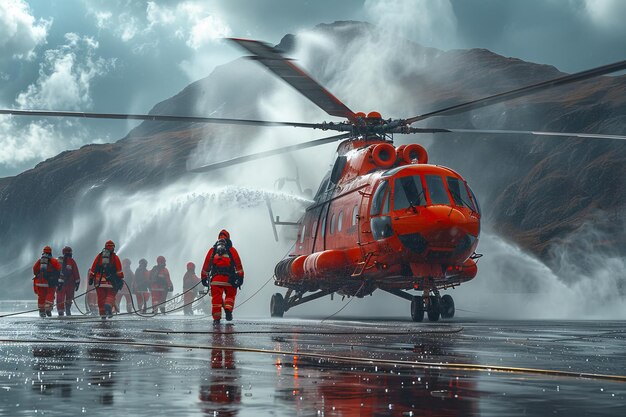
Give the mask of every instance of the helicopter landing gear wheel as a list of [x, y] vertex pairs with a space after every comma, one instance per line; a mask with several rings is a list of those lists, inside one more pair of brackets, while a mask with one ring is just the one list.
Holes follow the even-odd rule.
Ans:
[[438, 321], [440, 317], [440, 307], [439, 298], [435, 296], [429, 296], [429, 301], [427, 309], [427, 314], [430, 321]]
[[441, 297], [439, 309], [443, 319], [450, 319], [454, 317], [455, 313], [455, 307], [453, 298], [447, 294]]
[[284, 307], [285, 301], [283, 297], [280, 293], [276, 293], [272, 295], [270, 305], [270, 313], [271, 317], [283, 317], [285, 309]]
[[413, 321], [418, 322], [422, 322], [424, 318], [423, 300], [421, 296], [413, 296], [411, 302], [411, 317]]

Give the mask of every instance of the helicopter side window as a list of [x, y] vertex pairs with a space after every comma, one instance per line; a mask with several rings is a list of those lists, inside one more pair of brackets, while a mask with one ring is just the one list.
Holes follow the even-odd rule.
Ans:
[[390, 197], [391, 191], [389, 190], [386, 191], [384, 201], [382, 212], [383, 215], [389, 213], [390, 205]]
[[352, 216], [352, 226], [356, 226], [357, 224], [358, 209], [358, 205], [355, 205], [353, 209]]
[[315, 234], [317, 230], [317, 222], [316, 220], [313, 224], [313, 226], [311, 230], [311, 237], [315, 237]]
[[300, 241], [301, 245], [303, 243], [306, 231], [306, 225], [303, 225], [302, 231], [301, 234]]
[[388, 182], [385, 180], [380, 183], [373, 196], [370, 211], [370, 215], [374, 216], [379, 215], [383, 204], [383, 198], [388, 187]]
[[450, 203], [449, 197], [444, 185], [443, 178], [438, 175], [426, 175], [426, 180], [427, 186], [431, 201], [431, 204], [436, 205], [449, 205]]
[[337, 227], [337, 232], [341, 232], [342, 228], [343, 216], [343, 211], [340, 211], [338, 216]]
[[413, 176], [409, 176], [398, 178], [394, 180], [394, 210], [399, 210], [411, 207], [425, 205], [426, 203], [423, 186], [422, 187], [421, 176], [417, 175]]
[[466, 207], [474, 211], [476, 211], [466, 187], [464, 182], [458, 178], [448, 176], [447, 178], [448, 188], [456, 206]]
[[330, 234], [332, 235], [334, 233], [335, 221], [335, 214], [333, 213], [332, 217], [331, 215], [330, 228]]

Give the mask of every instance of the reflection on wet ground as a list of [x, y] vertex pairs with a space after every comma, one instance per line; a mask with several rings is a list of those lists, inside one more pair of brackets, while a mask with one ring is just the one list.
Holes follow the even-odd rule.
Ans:
[[209, 319], [174, 315], [149, 319], [120, 317], [106, 322], [90, 319], [41, 320], [34, 317], [0, 319], [0, 415], [145, 415], [256, 416], [327, 415], [334, 416], [415, 415], [459, 416], [476, 415], [621, 415], [626, 407], [626, 378], [600, 377], [626, 374], [626, 332], [623, 322], [506, 322], [457, 320], [438, 324], [388, 320], [339, 320], [247, 319], [214, 328]]

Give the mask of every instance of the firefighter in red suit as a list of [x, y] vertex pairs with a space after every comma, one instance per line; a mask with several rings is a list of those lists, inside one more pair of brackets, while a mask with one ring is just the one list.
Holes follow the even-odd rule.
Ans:
[[121, 290], [117, 292], [115, 302], [115, 306], [118, 313], [120, 312], [120, 303], [123, 297], [125, 298], [126, 304], [126, 312], [131, 314], [132, 310], [132, 295], [130, 289], [134, 283], [134, 274], [130, 268], [132, 262], [126, 258], [122, 260], [122, 269], [124, 276], [125, 283]]
[[33, 267], [34, 281], [34, 290], [38, 297], [38, 303], [39, 315], [42, 317], [51, 316], [52, 308], [54, 304], [55, 294], [58, 284], [58, 280], [61, 269], [61, 265], [56, 259], [52, 257], [52, 249], [47, 245], [43, 250], [41, 258], [37, 260]]
[[211, 287], [213, 324], [219, 324], [221, 319], [222, 307], [224, 308], [226, 321], [231, 321], [237, 290], [243, 283], [244, 273], [241, 261], [238, 253], [232, 245], [229, 233], [225, 230], [221, 230], [218, 236], [218, 240], [215, 244], [208, 252], [205, 259], [202, 270], [201, 275], [203, 285]]
[[124, 275], [122, 270], [122, 266], [119, 258], [115, 252], [115, 244], [110, 240], [105, 243], [104, 249], [96, 257], [89, 272], [89, 284], [95, 285], [96, 289], [98, 308], [101, 319], [112, 318], [116, 292], [122, 288]]
[[65, 313], [69, 317], [71, 314], [71, 309], [75, 294], [79, 287], [80, 283], [80, 276], [77, 264], [76, 263], [72, 256], [72, 248], [67, 246], [62, 249], [63, 256], [61, 259], [61, 268], [58, 288], [57, 291], [57, 307], [58, 315], [62, 317]]
[[166, 259], [162, 256], [157, 256], [157, 265], [153, 267], [150, 273], [150, 286], [152, 297], [152, 313], [157, 315], [157, 309], [159, 309], [162, 314], [165, 314], [165, 303], [167, 294], [169, 291], [173, 291], [173, 285], [171, 281], [169, 272], [166, 266]]
[[183, 298], [184, 310], [183, 310], [185, 315], [193, 315], [193, 308], [192, 304], [196, 297], [198, 291], [196, 288], [200, 281], [195, 272], [195, 265], [192, 261], [186, 264], [187, 270], [183, 278], [183, 290], [184, 294]]
[[138, 268], [135, 270], [133, 286], [133, 291], [136, 295], [138, 304], [136, 308], [145, 314], [147, 311], [147, 305], [150, 298], [150, 293], [149, 289], [150, 284], [149, 280], [150, 276], [150, 271], [147, 270], [147, 259], [140, 259]]

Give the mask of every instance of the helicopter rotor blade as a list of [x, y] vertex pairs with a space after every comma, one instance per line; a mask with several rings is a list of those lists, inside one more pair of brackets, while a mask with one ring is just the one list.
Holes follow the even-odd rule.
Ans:
[[162, 121], [221, 124], [247, 125], [254, 126], [280, 126], [301, 127], [319, 129], [328, 129], [328, 123], [310, 123], [290, 122], [268, 121], [239, 119], [217, 118], [190, 116], [156, 115], [101, 113], [76, 112], [64, 111], [30, 110], [4, 109], [0, 109], [0, 114], [19, 116], [65, 117], [83, 118], [100, 119], [124, 119], [129, 120]]
[[536, 131], [512, 130], [496, 130], [474, 129], [454, 129], [432, 128], [410, 128], [410, 133], [450, 133], [473, 134], [500, 135], [510, 135], [514, 134], [523, 135], [546, 136], [573, 137], [597, 139], [626, 140], [626, 136], [622, 135], [595, 134], [576, 132], [558, 132]]
[[626, 69], [626, 60], [614, 63], [572, 74], [535, 84], [505, 92], [448, 107], [406, 119], [405, 122], [409, 124], [436, 116], [441, 116], [452, 115], [460, 113], [490, 105], [499, 103], [532, 94], [537, 92], [564, 85], [619, 71]]
[[329, 137], [314, 140], [306, 142], [300, 144], [292, 145], [248, 155], [242, 156], [219, 162], [188, 170], [190, 172], [198, 173], [211, 171], [217, 169], [226, 167], [263, 158], [290, 152], [322, 145], [344, 139], [348, 138], [352, 135], [350, 133], [346, 133]]
[[252, 54], [250, 58], [255, 60], [262, 64], [268, 69], [293, 87], [299, 92], [319, 107], [330, 115], [340, 117], [346, 118], [352, 122], [356, 122], [356, 115], [348, 107], [289, 59], [283, 56], [281, 52], [270, 45], [260, 41], [237, 38], [228, 38]]

